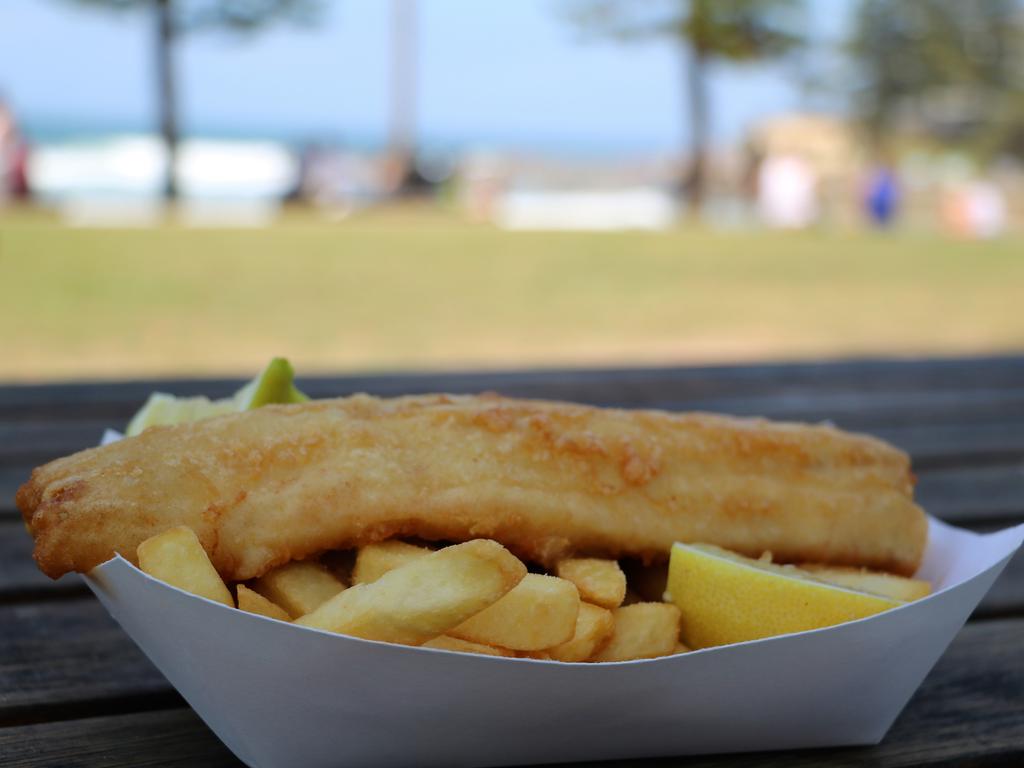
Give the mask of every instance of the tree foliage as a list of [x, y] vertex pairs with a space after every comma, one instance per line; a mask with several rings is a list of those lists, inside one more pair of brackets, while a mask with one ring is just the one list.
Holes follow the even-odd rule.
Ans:
[[[319, 0], [163, 0], [171, 6], [175, 28], [178, 33], [216, 29], [243, 32], [255, 31], [274, 22], [285, 21], [301, 24], [309, 24], [317, 20], [321, 6]], [[77, 4], [120, 11], [125, 11], [151, 8], [158, 4], [159, 0], [69, 0]]]
[[701, 208], [706, 182], [705, 159], [708, 136], [707, 66], [718, 60], [738, 64], [779, 58], [802, 46], [804, 39], [801, 28], [803, 0], [576, 0], [567, 6], [567, 16], [586, 37], [603, 37], [626, 41], [665, 39], [674, 43], [688, 55], [688, 69], [684, 88], [686, 98], [684, 110], [690, 125], [689, 168], [681, 188], [687, 191], [692, 214]]
[[605, 36], [627, 41], [661, 38], [674, 40], [698, 50], [706, 56], [741, 63], [782, 56], [802, 44], [803, 38], [800, 29], [801, 0], [642, 0], [579, 0], [568, 6], [567, 16], [587, 35]]
[[964, 147], [986, 156], [1011, 150], [1024, 155], [1024, 4], [1019, 0], [973, 0], [959, 3], [946, 0], [861, 0], [848, 46], [858, 74], [854, 102], [857, 112], [874, 137], [880, 141], [889, 131], [913, 129], [962, 143]]
[[177, 198], [176, 162], [179, 137], [177, 97], [177, 79], [173, 62], [176, 44], [183, 35], [200, 30], [228, 30], [241, 33], [252, 32], [277, 21], [289, 21], [308, 24], [316, 20], [320, 6], [319, 0], [66, 0], [84, 6], [105, 10], [126, 12], [141, 10], [150, 12], [155, 20], [155, 76], [159, 129], [168, 157], [162, 185], [165, 200], [172, 201]]

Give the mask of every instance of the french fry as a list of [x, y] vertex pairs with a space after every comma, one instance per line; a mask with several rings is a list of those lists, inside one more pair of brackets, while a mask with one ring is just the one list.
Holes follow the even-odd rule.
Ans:
[[673, 655], [681, 654], [690, 652], [692, 649], [680, 642], [677, 642], [673, 651]]
[[289, 614], [282, 608], [270, 600], [242, 584], [237, 585], [237, 600], [239, 609], [252, 613], [287, 622], [291, 621]]
[[614, 629], [614, 619], [611, 611], [589, 603], [583, 602], [580, 607], [573, 639], [549, 649], [546, 653], [549, 658], [565, 662], [582, 662], [593, 656], [611, 636]]
[[571, 581], [575, 584], [579, 592], [581, 600], [609, 609], [616, 608], [621, 604], [626, 593], [626, 577], [616, 561], [592, 558], [573, 558], [563, 560], [557, 563], [555, 572], [558, 577]]
[[580, 601], [577, 588], [569, 581], [546, 575], [527, 574], [518, 585], [499, 601], [450, 630], [448, 634], [464, 640], [521, 651], [536, 651], [546, 649], [571, 640], [575, 630]]
[[323, 603], [345, 589], [345, 585], [325, 567], [314, 561], [295, 561], [278, 567], [263, 575], [254, 582], [252, 588], [264, 597], [281, 607], [293, 618], [310, 613]]
[[235, 603], [230, 592], [213, 565], [194, 531], [185, 526], [177, 526], [144, 541], [136, 548], [140, 569], [154, 577], [190, 593], [234, 607]]
[[800, 568], [810, 573], [816, 578], [840, 586], [908, 602], [928, 596], [932, 592], [930, 582], [923, 580], [903, 577], [889, 574], [850, 567], [839, 567], [816, 564], [801, 564]]
[[371, 583], [387, 572], [410, 562], [420, 557], [430, 554], [431, 550], [396, 540], [391, 540], [368, 545], [359, 548], [352, 576], [352, 584]]
[[442, 635], [422, 644], [423, 647], [486, 655], [512, 657], [516, 655], [513, 651], [468, 641], [446, 635]]
[[411, 645], [418, 645], [441, 635], [501, 599], [526, 576], [526, 567], [502, 546], [492, 540], [474, 540], [439, 550], [386, 573], [373, 583], [356, 585], [336, 595], [314, 611], [296, 620], [297, 624], [368, 639]]
[[635, 604], [615, 609], [614, 614], [615, 627], [610, 640], [591, 660], [598, 662], [622, 661], [657, 657], [673, 654], [679, 641], [681, 615], [679, 609], [673, 604], [652, 602]]

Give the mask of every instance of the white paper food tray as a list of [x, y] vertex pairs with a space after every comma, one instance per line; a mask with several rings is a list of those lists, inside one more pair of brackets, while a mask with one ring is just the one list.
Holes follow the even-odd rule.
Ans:
[[1024, 525], [982, 536], [930, 519], [928, 548], [919, 575], [932, 581], [937, 591], [927, 598], [869, 618], [834, 627], [652, 660], [601, 664], [575, 664], [471, 655], [361, 640], [279, 622], [199, 598], [153, 579], [118, 556], [93, 570], [85, 580], [111, 614], [224, 743], [253, 768], [352, 766], [480, 766], [872, 744], [882, 737], [1024, 539]]

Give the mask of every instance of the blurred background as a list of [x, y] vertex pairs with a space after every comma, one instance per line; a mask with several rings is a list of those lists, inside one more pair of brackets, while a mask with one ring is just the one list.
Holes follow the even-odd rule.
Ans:
[[597, 365], [660, 365], [751, 360], [1023, 352], [1024, 341], [1024, 1], [1012, 0], [523, 0], [498, 4], [459, 0], [5, 0], [0, 5], [0, 381], [209, 374], [252, 375], [274, 354], [289, 356], [300, 372]]

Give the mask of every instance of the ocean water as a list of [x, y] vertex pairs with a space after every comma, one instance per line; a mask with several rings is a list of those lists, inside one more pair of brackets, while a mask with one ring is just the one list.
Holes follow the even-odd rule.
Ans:
[[[42, 200], [59, 203], [74, 200], [157, 200], [166, 171], [167, 156], [159, 136], [144, 125], [125, 121], [69, 120], [54, 118], [24, 119], [22, 126], [32, 146], [29, 163], [29, 179], [35, 194]], [[297, 185], [302, 153], [312, 147], [366, 157], [378, 155], [387, 149], [383, 136], [364, 134], [345, 135], [323, 127], [309, 126], [303, 128], [263, 126], [257, 129], [225, 126], [204, 126], [200, 129], [183, 131], [176, 174], [182, 194], [186, 199], [234, 201], [274, 201], [282, 199]], [[480, 153], [584, 164], [620, 162], [668, 155], [666, 148], [645, 142], [597, 143], [580, 142], [570, 137], [544, 137], [533, 139], [514, 136], [467, 137], [424, 136], [417, 148], [418, 156], [429, 165], [452, 167], [463, 156]]]

